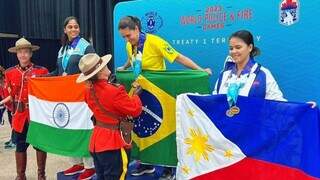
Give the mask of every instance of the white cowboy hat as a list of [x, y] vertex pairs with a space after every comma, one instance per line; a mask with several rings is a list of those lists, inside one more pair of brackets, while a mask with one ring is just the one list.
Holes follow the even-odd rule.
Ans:
[[79, 65], [78, 65], [81, 72], [81, 73], [75, 82], [80, 83], [87, 80], [92, 77], [96, 74], [103, 68], [107, 65], [107, 63], [111, 60], [112, 56], [111, 54], [106, 55], [102, 57], [100, 57], [95, 53], [89, 53], [85, 55], [80, 59]]
[[29, 48], [33, 51], [35, 51], [39, 49], [40, 49], [40, 47], [35, 45], [32, 45], [29, 41], [24, 38], [20, 38], [20, 39], [16, 41], [15, 46], [8, 49], [8, 51], [12, 53], [16, 53], [18, 49]]

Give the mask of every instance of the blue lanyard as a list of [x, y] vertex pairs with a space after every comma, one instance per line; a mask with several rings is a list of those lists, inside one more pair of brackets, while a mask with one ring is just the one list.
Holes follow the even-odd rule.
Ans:
[[[146, 38], [146, 34], [142, 32], [140, 32], [139, 37], [138, 44], [136, 48], [132, 46], [133, 58], [133, 62], [132, 62], [134, 77], [135, 79], [141, 74], [142, 70], [142, 56], [144, 45]], [[137, 54], [139, 54], [139, 58], [138, 56]]]
[[139, 52], [143, 53], [144, 45], [146, 38], [146, 34], [142, 32], [140, 32], [139, 37], [138, 45], [137, 48], [138, 52], [141, 51]]
[[72, 53], [68, 51], [75, 49], [80, 39], [81, 39], [79, 35], [78, 37], [74, 38], [74, 39], [70, 45], [66, 45], [66, 46], [63, 53], [62, 64], [63, 69], [65, 72], [67, 67], [71, 54], [72, 56]]
[[63, 53], [62, 64], [63, 70], [66, 71], [66, 68], [69, 61], [70, 55], [68, 52], [70, 48], [70, 47], [71, 46], [67, 45], [66, 46]]
[[[236, 104], [238, 95], [241, 88], [244, 87], [245, 83], [249, 77], [252, 68], [255, 63], [256, 62], [252, 59], [254, 58], [250, 58], [248, 62], [245, 67], [241, 73], [243, 75], [247, 74], [243, 82], [234, 82], [229, 84], [228, 86], [227, 95], [227, 99], [229, 106], [230, 107]], [[237, 70], [235, 65], [232, 69], [228, 77], [229, 80], [232, 76], [232, 74], [236, 74]]]

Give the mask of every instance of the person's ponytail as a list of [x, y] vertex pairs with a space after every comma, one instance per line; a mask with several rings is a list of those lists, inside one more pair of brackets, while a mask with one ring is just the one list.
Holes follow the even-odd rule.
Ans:
[[260, 55], [261, 53], [260, 49], [257, 47], [253, 47], [252, 51], [250, 53], [250, 57], [254, 57]]

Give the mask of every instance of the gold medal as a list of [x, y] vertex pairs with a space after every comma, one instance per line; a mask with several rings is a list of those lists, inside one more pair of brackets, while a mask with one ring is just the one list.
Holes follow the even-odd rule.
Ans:
[[232, 114], [235, 115], [240, 113], [240, 108], [236, 106], [233, 106], [228, 110], [231, 111]]
[[232, 112], [232, 110], [231, 112], [229, 108], [226, 112], [226, 116], [229, 117], [233, 117], [234, 115]]

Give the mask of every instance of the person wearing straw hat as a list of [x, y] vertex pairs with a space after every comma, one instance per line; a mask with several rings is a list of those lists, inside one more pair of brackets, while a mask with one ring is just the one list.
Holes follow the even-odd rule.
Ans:
[[90, 53], [85, 55], [80, 59], [79, 66], [81, 73], [77, 79], [76, 83], [86, 82], [88, 86], [85, 92], [85, 100], [92, 112], [95, 119], [95, 123], [90, 142], [89, 150], [94, 160], [94, 164], [96, 169], [97, 179], [102, 180], [104, 179], [111, 180], [125, 179], [127, 170], [128, 160], [127, 152], [130, 146], [125, 140], [120, 125], [124, 118], [128, 116], [135, 117], [139, 116], [142, 111], [142, 104], [138, 94], [142, 91], [140, 86], [137, 83], [133, 84], [135, 89], [131, 97], [126, 93], [124, 85], [118, 85], [107, 82], [111, 73], [107, 66], [112, 56], [108, 55], [101, 57], [94, 53]]
[[[20, 39], [16, 41], [15, 46], [8, 49], [9, 53], [16, 53], [19, 63], [19, 64], [6, 70], [5, 73], [5, 90], [8, 95], [6, 98], [0, 101], [0, 105], [6, 103], [10, 101], [14, 104], [12, 126], [15, 134], [16, 144], [16, 150], [15, 154], [16, 160], [16, 167], [17, 175], [16, 180], [22, 180], [26, 179], [25, 171], [26, 171], [27, 156], [26, 151], [29, 145], [26, 141], [27, 131], [28, 131], [29, 121], [28, 92], [28, 82], [30, 78], [37, 76], [42, 76], [48, 74], [48, 70], [41, 66], [36, 65], [31, 62], [31, 58], [34, 51], [38, 50], [40, 47], [32, 44], [24, 38], [20, 38]], [[46, 179], [45, 172], [45, 167], [47, 154], [40, 149], [34, 148], [36, 149], [36, 153], [38, 169], [38, 180], [42, 180]]]

